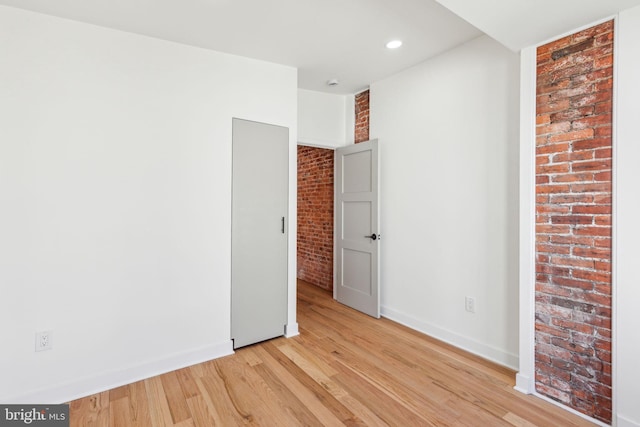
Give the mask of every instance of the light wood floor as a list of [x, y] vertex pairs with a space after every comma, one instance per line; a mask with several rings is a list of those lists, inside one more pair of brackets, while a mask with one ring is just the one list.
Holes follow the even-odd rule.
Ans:
[[71, 426], [231, 426], [248, 424], [266, 426], [500, 426], [579, 426], [592, 425], [584, 420], [532, 396], [526, 396], [513, 390], [515, 373], [432, 339], [386, 319], [375, 320], [336, 303], [328, 293], [303, 282], [298, 282], [298, 319], [301, 335], [290, 339], [280, 338], [241, 349], [233, 355], [166, 374], [71, 402]]

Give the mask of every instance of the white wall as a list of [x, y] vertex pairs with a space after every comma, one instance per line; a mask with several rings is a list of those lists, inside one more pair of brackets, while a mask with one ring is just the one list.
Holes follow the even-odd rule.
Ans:
[[640, 426], [640, 406], [637, 401], [640, 394], [640, 370], [637, 365], [640, 360], [640, 318], [637, 307], [640, 297], [640, 271], [639, 267], [640, 254], [638, 243], [640, 239], [640, 169], [638, 163], [640, 156], [640, 134], [638, 130], [638, 118], [640, 114], [640, 83], [638, 79], [640, 72], [640, 6], [623, 12], [619, 16], [616, 38], [617, 46], [617, 84], [615, 113], [616, 121], [616, 138], [614, 142], [615, 158], [615, 204], [614, 293], [616, 305], [614, 311], [616, 315], [614, 326], [614, 361], [615, 377], [614, 394], [618, 427]]
[[[519, 57], [487, 37], [481, 37], [435, 58], [371, 86], [371, 138], [379, 138], [381, 158], [381, 300], [383, 315], [515, 369], [518, 362], [518, 187]], [[476, 314], [465, 312], [465, 295], [476, 298]]]
[[346, 96], [299, 89], [298, 94], [298, 142], [305, 145], [327, 148], [335, 148], [354, 143], [354, 99], [353, 95]]
[[[295, 213], [297, 82], [295, 69], [194, 48], [0, 6], [0, 301], [0, 402], [58, 402], [230, 352], [231, 133], [233, 116], [290, 127], [290, 283], [295, 284]], [[35, 331], [53, 330], [53, 351], [34, 353]], [[288, 333], [295, 334], [295, 286], [291, 286]]]

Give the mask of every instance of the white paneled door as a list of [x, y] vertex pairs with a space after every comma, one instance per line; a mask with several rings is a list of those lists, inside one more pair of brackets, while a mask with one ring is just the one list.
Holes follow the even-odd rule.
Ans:
[[236, 348], [283, 335], [287, 317], [287, 291], [288, 287], [287, 260], [288, 163], [288, 128], [238, 119], [233, 119], [232, 226], [232, 278], [231, 337]]
[[335, 278], [335, 298], [340, 302], [376, 318], [380, 318], [379, 287], [379, 248], [380, 244], [379, 223], [379, 215], [378, 144], [377, 139], [337, 149], [335, 153]]

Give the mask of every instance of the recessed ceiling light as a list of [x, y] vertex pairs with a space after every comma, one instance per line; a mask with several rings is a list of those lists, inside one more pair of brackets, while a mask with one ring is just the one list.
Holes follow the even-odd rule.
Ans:
[[326, 84], [329, 86], [337, 86], [339, 83], [338, 79], [335, 79], [335, 78], [327, 81]]
[[391, 40], [393, 41], [389, 41], [386, 45], [386, 48], [391, 49], [396, 49], [402, 46], [402, 41], [400, 40]]

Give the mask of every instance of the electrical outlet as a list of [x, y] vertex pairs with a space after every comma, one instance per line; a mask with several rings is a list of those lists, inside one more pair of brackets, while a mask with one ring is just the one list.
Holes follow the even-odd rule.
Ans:
[[475, 298], [466, 296], [468, 297], [465, 297], [465, 310], [468, 312], [475, 313]]
[[43, 331], [41, 332], [37, 332], [36, 335], [35, 351], [38, 352], [38, 351], [51, 350], [52, 348], [52, 331]]

